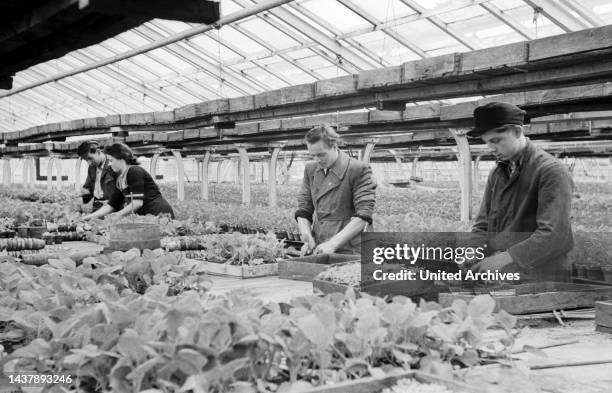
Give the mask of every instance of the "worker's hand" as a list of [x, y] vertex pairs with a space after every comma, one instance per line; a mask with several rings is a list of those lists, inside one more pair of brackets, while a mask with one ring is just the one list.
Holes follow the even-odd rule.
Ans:
[[86, 221], [87, 221], [91, 220], [92, 216], [91, 218], [91, 214], [87, 214], [89, 215], [82, 216], [81, 219], [81, 220]]
[[484, 259], [482, 261], [475, 264], [469, 269], [475, 272], [484, 272], [488, 271], [495, 272], [495, 270], [502, 271], [503, 268], [513, 263], [513, 259], [508, 252], [500, 252]]
[[328, 254], [333, 253], [337, 250], [337, 246], [333, 241], [329, 240], [323, 243], [322, 243], [316, 247], [314, 254]]
[[314, 250], [316, 245], [315, 241], [313, 237], [310, 233], [306, 233], [301, 235], [301, 239], [304, 243], [301, 249], [300, 255], [302, 256], [306, 255], [310, 253]]
[[88, 195], [89, 195], [92, 193], [88, 190], [83, 188], [78, 192], [78, 196], [81, 197]]

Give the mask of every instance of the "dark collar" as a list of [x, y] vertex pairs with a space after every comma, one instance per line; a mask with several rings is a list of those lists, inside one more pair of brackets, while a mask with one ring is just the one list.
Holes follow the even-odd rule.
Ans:
[[[338, 149], [338, 156], [336, 160], [328, 170], [332, 172], [338, 178], [342, 178], [345, 172], [349, 162], [350, 158], [347, 154], [342, 151]], [[324, 172], [324, 168], [320, 165], [317, 165], [317, 171]]]

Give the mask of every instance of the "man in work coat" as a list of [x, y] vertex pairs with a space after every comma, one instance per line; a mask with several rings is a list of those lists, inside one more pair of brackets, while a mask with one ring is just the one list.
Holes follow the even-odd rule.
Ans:
[[113, 194], [117, 190], [116, 185], [116, 175], [108, 163], [107, 158], [97, 142], [86, 141], [80, 144], [77, 150], [77, 154], [85, 161], [89, 164], [87, 177], [80, 194], [85, 205], [93, 199], [93, 212], [97, 211]]
[[354, 159], [338, 149], [337, 145], [339, 136], [332, 127], [324, 125], [311, 129], [306, 136], [306, 142], [309, 152], [313, 156], [315, 161], [306, 164], [302, 186], [298, 198], [298, 208], [295, 215], [304, 245], [302, 252], [360, 254], [361, 233], [371, 223], [375, 202], [376, 185], [369, 165]]
[[472, 232], [486, 232], [489, 240], [488, 246], [500, 252], [484, 259], [471, 269], [478, 271], [508, 271], [521, 273], [521, 279], [544, 281], [568, 281], [571, 275], [571, 268], [568, 264], [567, 253], [574, 247], [570, 221], [570, 208], [572, 196], [573, 182], [565, 166], [559, 161], [532, 143], [523, 133], [524, 111], [514, 105], [494, 102], [474, 109], [475, 127], [467, 136], [479, 137], [490, 147], [497, 160], [497, 165], [490, 172], [479, 212]]

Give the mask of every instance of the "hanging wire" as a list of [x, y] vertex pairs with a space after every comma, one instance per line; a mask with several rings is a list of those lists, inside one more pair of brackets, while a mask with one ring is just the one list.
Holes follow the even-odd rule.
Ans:
[[223, 97], [223, 92], [222, 94], [224, 82], [223, 77], [223, 68], [221, 56], [220, 30], [220, 27], [216, 29], [217, 37], [217, 59], [219, 67], [219, 73], [218, 77], [219, 81], [217, 92], [218, 97]]
[[538, 21], [542, 11], [544, 10], [540, 7], [535, 7], [533, 8], [534, 12], [533, 15], [533, 19], [532, 21], [535, 26], [535, 39], [539, 38], [538, 36], [539, 30]]

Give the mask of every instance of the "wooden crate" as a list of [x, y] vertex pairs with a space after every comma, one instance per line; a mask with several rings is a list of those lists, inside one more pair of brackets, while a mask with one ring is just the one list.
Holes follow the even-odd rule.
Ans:
[[[539, 283], [514, 285], [508, 294], [508, 287], [505, 294], [499, 293], [493, 293], [492, 295], [496, 302], [496, 312], [502, 309], [512, 314], [523, 314], [547, 312], [555, 310], [594, 307], [596, 302], [612, 298], [612, 287], [569, 283], [543, 282]], [[455, 292], [453, 293], [439, 293], [439, 302], [443, 307], [450, 306], [454, 300], [461, 299], [468, 302], [478, 294], [473, 292]], [[488, 291], [481, 291], [482, 294]]]
[[324, 271], [329, 267], [335, 264], [349, 262], [359, 262], [362, 258], [358, 255], [333, 254], [314, 255], [289, 259], [280, 259], [278, 268], [279, 278], [290, 279], [304, 281], [311, 281], [320, 273]]
[[236, 277], [246, 279], [244, 278], [249, 278], [278, 275], [278, 263], [273, 263], [249, 266], [250, 265], [234, 265], [211, 262], [199, 260], [199, 262], [204, 266], [206, 272], [212, 275], [216, 275]]

